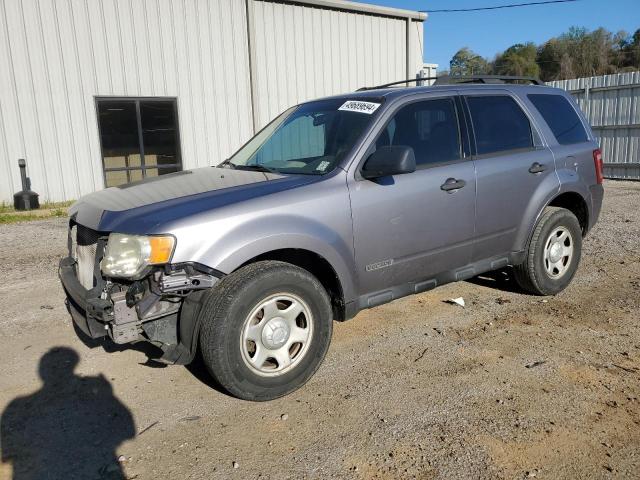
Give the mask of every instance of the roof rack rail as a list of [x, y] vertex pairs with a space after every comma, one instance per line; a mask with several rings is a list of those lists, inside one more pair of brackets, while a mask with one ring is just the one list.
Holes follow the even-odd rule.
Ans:
[[514, 83], [520, 81], [542, 86], [546, 84], [536, 77], [518, 76], [492, 75], [473, 75], [469, 76], [447, 75], [443, 75], [438, 77], [426, 77], [401, 80], [380, 85], [368, 87], [361, 87], [355, 91], [363, 91], [387, 88], [392, 86], [411, 83], [415, 83], [423, 81], [435, 80], [434, 85], [446, 85], [460, 83], [471, 83], [494, 84]]
[[396, 81], [389, 83], [375, 86], [358, 88], [356, 91], [363, 91], [379, 89], [386, 88], [393, 86], [407, 83], [411, 83], [423, 81], [433, 80], [437, 80], [438, 77], [423, 77], [421, 78], [416, 78]]
[[435, 84], [438, 85], [442, 85], [460, 83], [472, 83], [495, 84], [512, 83], [520, 81], [529, 82], [535, 85], [544, 85], [544, 82], [535, 77], [521, 76], [495, 75], [474, 75], [468, 76], [448, 75], [444, 75], [437, 78]]

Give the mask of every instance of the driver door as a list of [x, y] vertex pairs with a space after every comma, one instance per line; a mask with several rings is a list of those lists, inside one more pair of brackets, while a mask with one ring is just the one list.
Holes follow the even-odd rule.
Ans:
[[376, 148], [387, 145], [405, 145], [413, 148], [417, 167], [416, 172], [370, 180], [351, 177], [348, 183], [352, 210], [355, 255], [358, 271], [359, 289], [366, 307], [435, 286], [435, 276], [466, 265], [470, 262], [474, 232], [476, 183], [474, 165], [463, 147], [463, 132], [462, 115], [458, 108], [454, 95], [433, 94], [405, 103], [392, 112], [367, 153], [371, 154]]

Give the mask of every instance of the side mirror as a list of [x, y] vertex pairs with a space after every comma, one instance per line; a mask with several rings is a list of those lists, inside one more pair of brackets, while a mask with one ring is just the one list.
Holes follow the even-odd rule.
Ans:
[[412, 148], [407, 146], [385, 146], [379, 148], [368, 158], [363, 167], [361, 173], [363, 178], [372, 179], [394, 175], [410, 173], [416, 171], [416, 165], [414, 152]]

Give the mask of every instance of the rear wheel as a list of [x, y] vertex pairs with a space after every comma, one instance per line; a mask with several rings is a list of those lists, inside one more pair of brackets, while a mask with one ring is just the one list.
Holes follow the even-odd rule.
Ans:
[[543, 212], [534, 230], [525, 261], [520, 265], [515, 266], [515, 278], [520, 287], [529, 292], [540, 295], [555, 295], [567, 287], [575, 274], [581, 257], [582, 233], [579, 223], [575, 215], [568, 210], [557, 207], [547, 207]]
[[302, 386], [315, 372], [324, 358], [330, 342], [332, 330], [332, 312], [329, 297], [320, 282], [304, 269], [282, 262], [264, 261], [249, 265], [225, 277], [205, 298], [201, 314], [200, 346], [205, 365], [216, 381], [234, 396], [248, 400], [263, 401], [280, 397]]

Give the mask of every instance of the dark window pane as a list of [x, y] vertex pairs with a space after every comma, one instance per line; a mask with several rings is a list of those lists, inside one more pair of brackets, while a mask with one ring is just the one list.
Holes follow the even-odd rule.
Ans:
[[98, 103], [98, 109], [101, 141], [105, 168], [120, 168], [141, 165], [140, 147], [138, 135], [136, 107], [134, 101], [110, 101]]
[[529, 148], [533, 146], [530, 122], [526, 115], [513, 99], [507, 96], [479, 96], [467, 98], [473, 124], [476, 141], [477, 153], [480, 155], [516, 149]]
[[141, 122], [143, 133], [143, 139], [145, 159], [145, 165], [150, 166], [179, 163], [178, 159], [177, 138], [176, 130], [177, 126], [173, 101], [141, 101], [140, 106]]
[[455, 107], [452, 99], [447, 98], [417, 102], [402, 108], [387, 125], [376, 141], [376, 147], [388, 145], [405, 145], [413, 148], [417, 165], [432, 164], [461, 159], [460, 137]]
[[[149, 176], [156, 176], [181, 170], [178, 146], [178, 135], [174, 100], [160, 100], [156, 101], [131, 99], [132, 100], [98, 100], [98, 110], [106, 187], [115, 186], [138, 181]], [[142, 146], [138, 128], [139, 123], [142, 127]], [[139, 102], [139, 108], [135, 107]]]
[[550, 94], [531, 94], [527, 96], [542, 116], [550, 128], [559, 144], [565, 145], [586, 142], [588, 138], [587, 134], [579, 117], [567, 99], [560, 95]]

